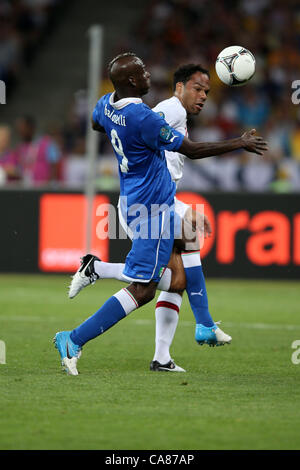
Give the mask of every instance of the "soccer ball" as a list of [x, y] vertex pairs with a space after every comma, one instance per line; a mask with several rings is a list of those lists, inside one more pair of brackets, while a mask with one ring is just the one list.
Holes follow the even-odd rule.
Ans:
[[216, 72], [220, 80], [227, 85], [232, 86], [241, 86], [246, 84], [251, 79], [255, 72], [255, 58], [249, 50], [240, 46], [231, 46], [222, 50], [218, 56], [215, 63]]

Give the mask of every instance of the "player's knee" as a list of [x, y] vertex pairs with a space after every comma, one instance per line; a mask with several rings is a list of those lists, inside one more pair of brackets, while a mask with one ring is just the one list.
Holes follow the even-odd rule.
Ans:
[[141, 300], [141, 305], [144, 305], [148, 303], [154, 299], [156, 290], [150, 289], [145, 292], [142, 299]]
[[155, 296], [157, 285], [156, 283], [151, 282], [148, 284], [133, 283], [129, 286], [128, 290], [131, 292], [139, 306], [140, 307], [146, 304], [152, 300]]

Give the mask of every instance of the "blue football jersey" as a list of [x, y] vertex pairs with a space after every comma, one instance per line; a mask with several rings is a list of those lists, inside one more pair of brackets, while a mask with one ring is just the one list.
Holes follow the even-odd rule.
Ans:
[[176, 187], [172, 180], [167, 167], [164, 150], [176, 151], [180, 148], [184, 136], [169, 126], [165, 120], [158, 114], [154, 112], [138, 98], [125, 98], [113, 103], [114, 93], [109, 93], [99, 100], [93, 112], [93, 120], [104, 128], [111, 142], [119, 164], [120, 186], [120, 195], [127, 197], [127, 207], [137, 204], [143, 204], [149, 209], [152, 204], [173, 204]]

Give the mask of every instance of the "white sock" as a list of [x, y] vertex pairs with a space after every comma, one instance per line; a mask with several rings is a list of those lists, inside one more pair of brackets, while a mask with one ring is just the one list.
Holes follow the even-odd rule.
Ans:
[[139, 306], [133, 295], [125, 288], [123, 288], [113, 296], [117, 298], [125, 312], [126, 316], [130, 313], [138, 308], [139, 308]]
[[155, 360], [163, 364], [168, 363], [171, 359], [170, 352], [169, 350], [172, 343], [178, 322], [179, 316], [178, 316], [182, 301], [182, 296], [176, 293], [162, 292], [159, 296], [157, 301], [155, 313], [156, 319], [156, 329], [155, 352], [153, 360]]
[[[101, 261], [94, 261], [94, 268], [95, 272], [99, 275], [100, 279], [114, 279], [128, 283], [128, 279], [123, 277], [123, 271], [125, 267], [125, 263], [109, 263]], [[158, 287], [159, 290], [166, 291], [170, 288], [171, 282], [172, 272], [170, 268], [166, 268], [159, 282]]]
[[95, 261], [94, 264], [94, 268], [95, 272], [99, 275], [100, 279], [114, 279], [126, 282], [128, 283], [128, 279], [127, 282], [123, 277], [122, 275], [125, 265], [124, 263], [109, 263], [101, 261]]

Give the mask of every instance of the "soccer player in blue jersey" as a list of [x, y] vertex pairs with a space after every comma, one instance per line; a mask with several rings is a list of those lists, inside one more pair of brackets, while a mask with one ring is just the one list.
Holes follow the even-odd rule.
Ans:
[[[121, 205], [120, 212], [127, 226], [132, 231], [132, 248], [127, 256], [123, 275], [132, 283], [126, 288], [122, 289], [105, 302], [103, 306], [83, 323], [71, 331], [64, 331], [56, 334], [54, 340], [66, 372], [72, 375], [78, 375], [77, 361], [81, 353], [82, 346], [92, 339], [100, 335], [130, 313], [153, 299], [162, 273], [168, 262], [172, 251], [174, 239], [174, 198], [176, 187], [167, 168], [164, 150], [179, 151], [192, 159], [203, 158], [243, 148], [261, 155], [268, 147], [261, 137], [248, 133], [240, 138], [218, 143], [194, 143], [169, 126], [164, 119], [143, 103], [141, 97], [148, 92], [150, 85], [150, 76], [141, 60], [133, 54], [128, 53], [117, 57], [110, 63], [109, 73], [116, 92], [104, 96], [99, 100], [93, 114], [93, 128], [108, 135], [111, 140], [119, 165]], [[148, 236], [153, 227], [156, 236]]]

